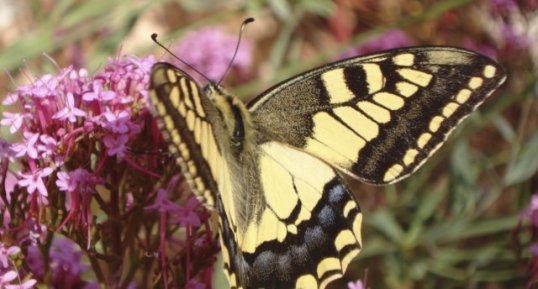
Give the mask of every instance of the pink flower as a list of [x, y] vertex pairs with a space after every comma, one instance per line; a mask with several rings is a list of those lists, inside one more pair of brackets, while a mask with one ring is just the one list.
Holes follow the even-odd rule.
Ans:
[[86, 92], [82, 95], [82, 99], [86, 101], [91, 101], [95, 100], [104, 101], [109, 101], [115, 98], [116, 96], [116, 92], [108, 90], [104, 90], [102, 81], [94, 81], [91, 86], [92, 86], [92, 90]]
[[3, 269], [8, 268], [9, 264], [9, 257], [17, 254], [20, 252], [20, 248], [16, 246], [14, 246], [6, 247], [1, 241], [0, 244], [0, 269]]
[[50, 264], [56, 271], [56, 278], [67, 278], [64, 276], [59, 276], [66, 274], [71, 275], [74, 277], [78, 277], [89, 267], [82, 263], [82, 258], [83, 254], [79, 247], [72, 241], [68, 239], [62, 238], [58, 238], [53, 241], [53, 244], [49, 253], [51, 264]]
[[505, 48], [511, 49], [516, 51], [528, 48], [532, 41], [526, 36], [524, 31], [521, 31], [521, 29], [517, 29], [513, 24], [504, 23], [501, 28], [501, 32], [505, 43]]
[[20, 248], [16, 246], [7, 247], [0, 241], [0, 288], [11, 289], [19, 288], [22, 289], [27, 289], [31, 288], [35, 285], [36, 281], [32, 279], [27, 280], [21, 283], [19, 283], [23, 276], [20, 276], [18, 272], [12, 269], [12, 264], [9, 259], [12, 256], [16, 255], [20, 253]]
[[6, 97], [2, 102], [2, 104], [6, 106], [11, 105], [15, 103], [19, 100], [19, 94], [15, 93], [8, 93]]
[[61, 191], [70, 192], [74, 191], [76, 187], [76, 182], [74, 182], [70, 181], [70, 177], [69, 173], [62, 171], [61, 171], [57, 173], [57, 177], [56, 184]]
[[26, 131], [22, 134], [24, 134], [24, 139], [22, 143], [17, 143], [13, 145], [12, 149], [15, 153], [16, 157], [20, 157], [27, 156], [32, 159], [37, 159], [38, 156], [37, 143], [39, 137], [39, 133], [27, 132]]
[[189, 226], [188, 225], [196, 227], [200, 226], [201, 222], [200, 218], [196, 212], [196, 209], [201, 205], [197, 198], [193, 196], [189, 199], [185, 205], [179, 207], [177, 211], [173, 212], [173, 216], [170, 222], [181, 224], [185, 226]]
[[95, 185], [102, 183], [101, 179], [95, 176], [86, 170], [81, 168], [75, 170], [70, 172], [58, 172], [57, 177], [56, 184], [61, 191], [69, 192], [73, 192], [77, 191], [87, 193], [92, 193], [95, 189]]
[[102, 124], [104, 128], [108, 129], [111, 133], [123, 134], [129, 132], [131, 126], [135, 124], [130, 124], [130, 118], [131, 116], [129, 112], [124, 110], [122, 111], [118, 111], [114, 113], [109, 111], [102, 114], [103, 118]]
[[23, 123], [25, 116], [24, 114], [20, 113], [3, 112], [4, 119], [0, 120], [0, 125], [6, 126], [10, 126], [10, 133], [13, 134], [18, 131], [21, 127]]
[[12, 281], [16, 279], [18, 276], [17, 272], [16, 272], [12, 270], [11, 271], [7, 271], [1, 274], [0, 275], [0, 288], [6, 288], [3, 286], [8, 286], [5, 284], [9, 284]]
[[56, 184], [60, 190], [67, 193], [66, 203], [66, 207], [69, 211], [69, 213], [60, 226], [61, 229], [68, 221], [73, 220], [85, 227], [88, 227], [91, 223], [91, 202], [93, 195], [96, 191], [96, 185], [103, 183], [102, 179], [95, 176], [86, 170], [81, 168], [75, 170], [70, 172], [58, 172], [57, 177]]
[[129, 136], [124, 134], [109, 134], [104, 137], [103, 142], [107, 149], [107, 155], [109, 156], [113, 156], [117, 155], [119, 157], [123, 157], [125, 154], [126, 148], [126, 144], [129, 140]]
[[346, 285], [348, 285], [348, 289], [366, 289], [362, 281], [360, 280], [358, 280], [354, 282], [350, 282]]
[[37, 147], [38, 151], [41, 152], [41, 157], [45, 158], [46, 157], [55, 155], [55, 151], [58, 143], [56, 139], [48, 135], [44, 134], [41, 134], [39, 138], [41, 144], [38, 144]]
[[204, 284], [199, 281], [195, 279], [190, 279], [185, 286], [185, 289], [206, 289], [206, 288], [205, 284]]
[[18, 181], [18, 185], [22, 187], [26, 187], [29, 194], [33, 194], [37, 190], [41, 196], [46, 198], [48, 196], [48, 192], [43, 179], [52, 173], [54, 169], [48, 167], [41, 169], [37, 169], [29, 173], [19, 173], [20, 180]]
[[173, 191], [177, 185], [179, 177], [175, 176], [170, 180], [166, 189], [162, 189], [162, 188], [158, 190], [156, 198], [152, 205], [145, 207], [145, 210], [156, 210], [161, 213], [173, 212], [177, 212], [181, 209], [179, 205], [172, 201], [167, 198], [167, 193]]
[[523, 212], [522, 217], [529, 219], [529, 220], [534, 227], [538, 227], [538, 194], [533, 194], [528, 208]]
[[[174, 49], [174, 51], [177, 55], [203, 73], [210, 79], [217, 81], [223, 76], [223, 74], [230, 63], [237, 43], [237, 35], [228, 35], [218, 28], [213, 27], [209, 27], [188, 34], [182, 39]], [[244, 74], [250, 67], [252, 60], [252, 43], [243, 39], [231, 68], [237, 69]], [[202, 80], [199, 75], [194, 72], [189, 68], [171, 59], [185, 69], [191, 76], [198, 80]]]
[[[55, 288], [60, 288], [69, 289], [80, 288], [83, 283], [82, 274], [88, 269], [88, 265], [84, 264], [82, 260], [83, 254], [80, 248], [72, 240], [61, 237], [54, 239], [50, 248], [48, 258], [48, 266], [52, 271], [52, 282]], [[32, 246], [28, 248], [28, 265], [33, 274], [40, 278], [44, 278], [45, 270], [44, 259], [40, 249], [36, 246]]]
[[46, 98], [53, 97], [57, 96], [59, 91], [58, 88], [60, 83], [60, 79], [49, 74], [45, 74], [39, 79], [29, 85], [19, 87], [18, 91], [20, 94], [24, 94], [29, 96], [33, 98], [41, 99]]
[[43, 242], [43, 240], [47, 232], [47, 226], [39, 222], [39, 220], [33, 217], [30, 217], [25, 220], [24, 221], [24, 229], [27, 233], [26, 237], [23, 240], [22, 239], [20, 243], [24, 243], [26, 244], [27, 242], [34, 245], [38, 243], [38, 241]]
[[77, 70], [70, 66], [61, 71], [60, 75], [58, 77], [62, 79], [62, 87], [66, 92], [70, 92], [75, 95], [80, 99], [80, 95], [85, 91], [87, 87], [87, 83], [92, 80], [89, 78], [87, 70], [83, 68]]
[[516, 2], [513, 0], [490, 0], [490, 5], [491, 9], [494, 14], [505, 14], [511, 12], [518, 7]]
[[462, 44], [466, 48], [471, 50], [476, 51], [489, 57], [494, 59], [497, 58], [497, 50], [494, 46], [478, 43], [471, 37], [465, 37]]
[[538, 243], [533, 243], [529, 248], [533, 256], [536, 256], [534, 257], [538, 256]]
[[109, 105], [119, 104], [123, 105], [127, 105], [136, 100], [145, 100], [147, 97], [147, 90], [149, 83], [149, 75], [152, 65], [155, 63], [155, 59], [151, 56], [140, 59], [135, 57], [129, 56], [124, 59], [110, 58], [109, 63], [104, 69], [104, 71], [95, 76], [95, 81], [101, 81], [103, 85], [116, 94], [115, 98], [111, 100]]
[[371, 53], [402, 47], [411, 46], [413, 43], [410, 37], [403, 31], [395, 29], [386, 32], [376, 37], [371, 38], [371, 39], [355, 48], [349, 50], [343, 54], [342, 54], [340, 58], [346, 58]]
[[5, 285], [4, 289], [27, 289], [34, 288], [34, 285], [38, 282], [34, 279], [29, 279], [20, 284], [15, 284]]
[[66, 106], [61, 110], [52, 116], [52, 118], [62, 120], [66, 120], [66, 118], [69, 122], [74, 123], [77, 121], [77, 117], [84, 117], [88, 114], [86, 112], [80, 109], [75, 106], [75, 102], [73, 94], [69, 91], [67, 94], [67, 99]]

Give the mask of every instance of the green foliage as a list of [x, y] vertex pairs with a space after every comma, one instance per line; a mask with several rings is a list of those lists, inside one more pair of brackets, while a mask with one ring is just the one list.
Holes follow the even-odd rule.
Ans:
[[507, 173], [504, 178], [504, 182], [508, 185], [511, 185], [527, 181], [529, 179], [534, 175], [538, 169], [538, 132], [535, 132], [528, 141], [524, 142], [521, 146], [521, 150], [517, 152], [518, 156], [511, 159], [508, 165]]

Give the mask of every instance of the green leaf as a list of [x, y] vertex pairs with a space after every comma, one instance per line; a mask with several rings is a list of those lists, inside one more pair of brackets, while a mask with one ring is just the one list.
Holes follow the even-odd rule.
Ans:
[[268, 3], [269, 5], [278, 17], [282, 20], [287, 20], [293, 18], [292, 9], [289, 3], [285, 0], [269, 0]]
[[304, 1], [301, 1], [301, 5], [305, 10], [321, 16], [325, 16], [326, 17], [332, 14], [332, 13], [336, 7], [336, 5], [330, 1], [325, 0], [321, 1], [302, 0]]
[[511, 185], [519, 183], [526, 180], [535, 175], [538, 169], [538, 132], [536, 132], [526, 144], [522, 146], [518, 157], [513, 159], [508, 166], [507, 172], [504, 178], [505, 185]]
[[388, 242], [385, 238], [375, 237], [371, 234], [366, 236], [367, 240], [363, 242], [363, 247], [358, 257], [360, 259], [364, 259], [376, 256], [386, 255], [390, 253], [398, 252], [399, 248], [392, 243]]
[[494, 124], [498, 131], [503, 137], [506, 141], [510, 142], [510, 143], [517, 139], [517, 135], [516, 133], [509, 122], [501, 115], [498, 116], [493, 119], [493, 124]]
[[[442, 187], [438, 187], [438, 188], [424, 195], [419, 204], [419, 206], [414, 215], [412, 223], [412, 227], [417, 226], [425, 221], [431, 217], [437, 212], [440, 205], [441, 201], [445, 198], [448, 191]], [[446, 186], [446, 183], [442, 183], [443, 186]]]
[[394, 242], [394, 243], [399, 244], [403, 241], [404, 233], [400, 225], [396, 221], [393, 214], [389, 210], [381, 209], [369, 215], [366, 221], [370, 226], [376, 229], [381, 232]]
[[511, 231], [516, 227], [519, 215], [515, 215], [507, 216], [499, 218], [491, 219], [469, 223], [465, 226], [459, 230], [453, 232], [446, 240], [456, 240], [474, 237], [482, 237], [502, 232]]

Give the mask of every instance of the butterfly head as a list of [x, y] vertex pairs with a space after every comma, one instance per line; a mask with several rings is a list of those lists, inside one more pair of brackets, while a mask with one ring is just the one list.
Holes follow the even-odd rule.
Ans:
[[220, 118], [224, 124], [227, 134], [230, 138], [233, 152], [238, 154], [243, 151], [244, 147], [245, 135], [249, 133], [251, 125], [250, 119], [250, 115], [243, 102], [218, 84], [211, 82], [204, 89], [204, 93], [212, 102], [219, 113]]

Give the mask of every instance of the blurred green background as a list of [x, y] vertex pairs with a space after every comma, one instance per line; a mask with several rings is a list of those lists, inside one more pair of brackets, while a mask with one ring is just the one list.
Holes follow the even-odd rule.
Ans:
[[[150, 39], [151, 33], [157, 32], [166, 46], [180, 41], [185, 34], [208, 26], [217, 27], [235, 37], [242, 20], [251, 15], [257, 20], [246, 29], [244, 39], [252, 45], [252, 65], [241, 77], [231, 73], [225, 80], [231, 90], [246, 101], [281, 80], [324, 63], [354, 54], [405, 45], [446, 45], [470, 48], [497, 59], [508, 71], [508, 81], [469, 118], [430, 161], [412, 177], [395, 185], [380, 187], [352, 184], [364, 213], [363, 237], [364, 247], [358, 259], [350, 265], [345, 280], [368, 279], [369, 288], [525, 288], [533, 276], [532, 265], [536, 260], [528, 248], [536, 239], [536, 229], [521, 217], [533, 193], [538, 193], [538, 106], [537, 102], [538, 32], [538, 1], [402, 0], [337, 0], [333, 1], [279, 0], [226, 1], [222, 0], [144, 1], [0, 0], [0, 95], [2, 99], [19, 84], [26, 83], [45, 73], [56, 73], [55, 65], [86, 67], [91, 74], [104, 65], [109, 57], [132, 54], [141, 56], [152, 54], [161, 59], [165, 54]], [[332, 283], [331, 288], [346, 288], [345, 281]], [[13, 138], [3, 128], [0, 137]], [[178, 55], [188, 62], [188, 55]], [[192, 42], [193, 51], [199, 48]]]

